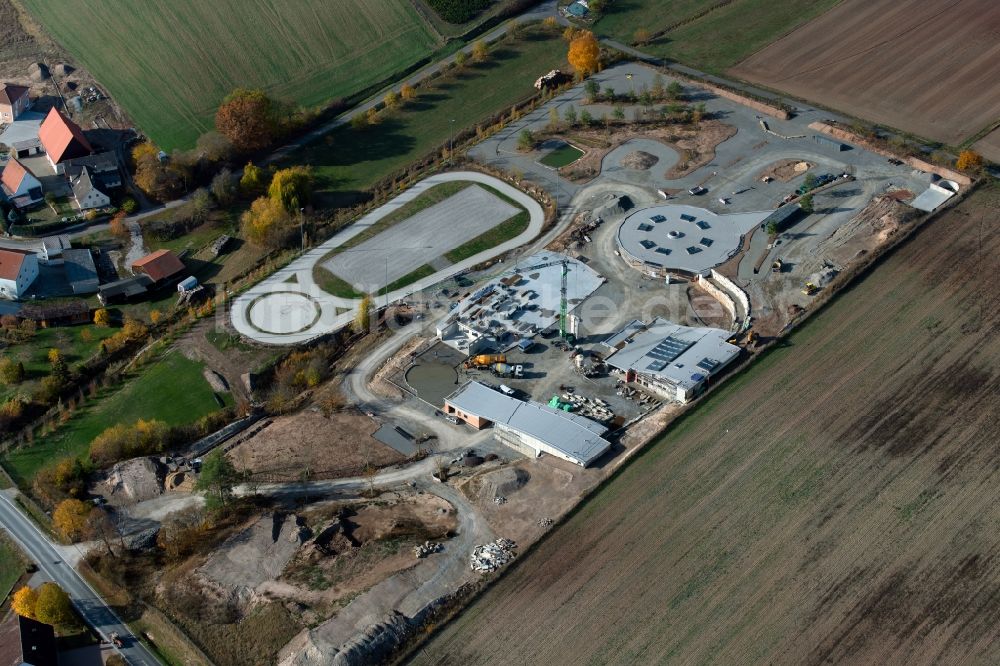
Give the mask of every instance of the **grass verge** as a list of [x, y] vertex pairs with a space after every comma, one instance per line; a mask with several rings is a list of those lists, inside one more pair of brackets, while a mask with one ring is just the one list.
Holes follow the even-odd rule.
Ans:
[[463, 260], [495, 247], [521, 234], [528, 228], [530, 219], [528, 213], [524, 211], [505, 221], [458, 247], [446, 253], [444, 257], [453, 263], [457, 263]]
[[430, 264], [424, 264], [413, 271], [392, 282], [378, 291], [378, 295], [384, 295], [407, 286], [419, 280], [434, 274], [436, 271]]

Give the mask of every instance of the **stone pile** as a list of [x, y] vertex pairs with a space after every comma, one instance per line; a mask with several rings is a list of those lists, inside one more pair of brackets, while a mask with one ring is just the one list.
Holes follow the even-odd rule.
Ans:
[[423, 558], [429, 555], [443, 550], [442, 544], [429, 541], [426, 541], [422, 544], [420, 544], [413, 547], [413, 551], [416, 558]]
[[498, 538], [496, 541], [476, 546], [471, 555], [470, 564], [472, 570], [483, 573], [495, 571], [512, 560], [515, 556], [516, 543], [506, 538]]

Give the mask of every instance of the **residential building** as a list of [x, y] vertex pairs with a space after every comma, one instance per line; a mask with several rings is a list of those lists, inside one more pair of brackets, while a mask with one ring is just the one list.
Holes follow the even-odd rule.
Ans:
[[168, 282], [180, 280], [180, 274], [186, 270], [185, 266], [177, 256], [169, 250], [161, 249], [139, 259], [132, 264], [133, 273], [145, 274], [158, 286]]
[[57, 174], [63, 173], [63, 167], [61, 163], [67, 160], [84, 157], [93, 153], [93, 149], [80, 127], [57, 109], [53, 107], [42, 123], [38, 133], [38, 137], [50, 164]]
[[74, 294], [80, 295], [97, 293], [99, 286], [99, 281], [93, 255], [89, 249], [71, 249], [63, 251], [63, 264], [67, 280]]
[[20, 666], [58, 666], [59, 662], [56, 638], [53, 626], [22, 616], [18, 615], [18, 623], [20, 639], [21, 655]]
[[82, 211], [108, 207], [111, 202], [110, 197], [99, 189], [94, 182], [87, 167], [82, 167], [76, 177], [69, 177], [75, 204]]
[[38, 257], [34, 253], [18, 250], [0, 249], [0, 297], [11, 299], [20, 299], [39, 275]]
[[38, 178], [23, 164], [17, 158], [12, 158], [6, 164], [0, 177], [3, 193], [15, 208], [21, 209], [31, 207], [43, 201], [44, 197], [42, 185]]
[[30, 92], [29, 88], [15, 84], [5, 83], [0, 88], [0, 123], [10, 123], [16, 120], [23, 113], [31, 108]]
[[720, 329], [687, 327], [674, 324], [662, 318], [657, 318], [647, 325], [635, 320], [603, 342], [610, 352], [606, 359], [607, 365], [624, 373], [626, 381], [636, 383], [669, 399], [684, 403], [694, 398], [703, 390], [710, 378], [739, 356], [740, 348], [727, 342], [731, 333]]
[[445, 399], [444, 412], [480, 429], [493, 425], [496, 440], [535, 458], [547, 453], [585, 468], [610, 449], [610, 443], [602, 437], [608, 429], [596, 421], [536, 402], [524, 401], [504, 394], [476, 381], [469, 381]]

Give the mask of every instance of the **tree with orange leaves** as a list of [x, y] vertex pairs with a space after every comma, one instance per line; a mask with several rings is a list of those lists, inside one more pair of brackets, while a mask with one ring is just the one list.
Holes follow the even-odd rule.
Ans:
[[268, 147], [274, 141], [276, 130], [275, 105], [263, 90], [255, 89], [238, 88], [225, 98], [216, 113], [215, 123], [217, 131], [226, 137], [239, 152], [251, 152]]
[[979, 154], [972, 150], [962, 150], [956, 162], [956, 167], [962, 171], [970, 170], [974, 171], [983, 166], [983, 158]]
[[594, 34], [589, 31], [579, 31], [570, 42], [568, 57], [569, 62], [580, 76], [586, 76], [598, 71], [600, 63], [600, 46]]

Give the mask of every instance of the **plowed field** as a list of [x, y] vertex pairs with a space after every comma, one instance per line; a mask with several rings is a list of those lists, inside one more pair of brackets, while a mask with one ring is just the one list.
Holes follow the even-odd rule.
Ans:
[[993, 232], [1000, 187], [978, 193], [928, 226], [777, 349], [723, 386], [624, 469], [413, 658], [416, 664], [825, 664], [829, 663], [988, 664], [1000, 653], [1000, 410], [1000, 235]]
[[996, 84], [996, 64], [1000, 58], [1000, 5], [994, 0], [950, 0], [946, 2], [848, 0], [743, 61], [730, 71], [736, 76], [861, 117], [953, 145], [960, 143], [1000, 118], [1000, 88]]

